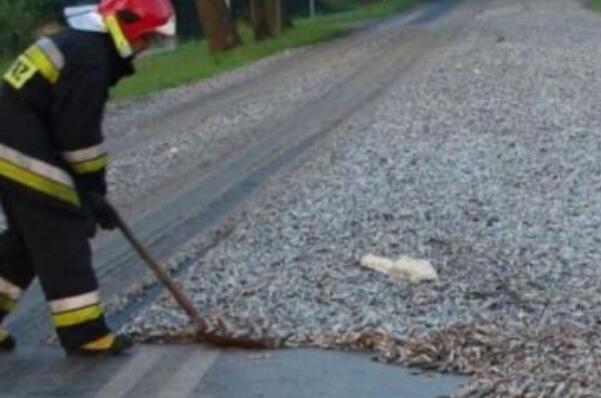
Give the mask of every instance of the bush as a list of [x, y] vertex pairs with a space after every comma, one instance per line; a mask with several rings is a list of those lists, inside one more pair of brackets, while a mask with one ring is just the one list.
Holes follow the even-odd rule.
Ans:
[[57, 6], [61, 0], [0, 0], [0, 55], [6, 56], [19, 51], [29, 44], [35, 35], [35, 31], [46, 23], [56, 20], [57, 16]]

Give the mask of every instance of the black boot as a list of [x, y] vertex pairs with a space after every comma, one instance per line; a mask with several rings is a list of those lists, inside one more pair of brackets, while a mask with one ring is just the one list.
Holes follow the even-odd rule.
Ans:
[[66, 351], [68, 356], [91, 357], [97, 357], [116, 356], [124, 354], [133, 346], [133, 342], [125, 336], [110, 334], [102, 338], [82, 346], [78, 348]]

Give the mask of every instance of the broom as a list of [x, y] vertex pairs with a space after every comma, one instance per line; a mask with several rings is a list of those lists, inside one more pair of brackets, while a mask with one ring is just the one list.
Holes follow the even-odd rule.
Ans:
[[234, 347], [250, 349], [265, 349], [272, 348], [280, 344], [274, 340], [268, 339], [250, 339], [238, 337], [229, 337], [212, 330], [209, 324], [203, 320], [191, 301], [177, 285], [144, 245], [136, 237], [131, 229], [116, 210], [113, 205], [109, 204], [118, 227], [128, 241], [161, 283], [171, 294], [179, 306], [187, 315], [195, 328], [195, 339], [201, 342], [220, 347]]

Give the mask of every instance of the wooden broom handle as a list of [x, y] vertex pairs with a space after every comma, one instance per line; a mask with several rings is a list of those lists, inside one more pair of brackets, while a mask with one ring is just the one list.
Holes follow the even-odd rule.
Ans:
[[200, 317], [198, 312], [192, 303], [179, 287], [175, 284], [174, 280], [170, 277], [160, 264], [140, 242], [135, 236], [130, 228], [124, 221], [115, 208], [111, 205], [118, 227], [129, 242], [162, 284], [171, 294], [181, 308], [183, 309], [193, 322], [198, 322]]

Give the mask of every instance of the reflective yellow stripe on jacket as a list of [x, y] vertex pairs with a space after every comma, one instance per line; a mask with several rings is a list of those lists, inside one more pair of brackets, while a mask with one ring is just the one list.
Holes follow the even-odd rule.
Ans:
[[52, 62], [43, 50], [39, 46], [35, 45], [26, 50], [25, 54], [37, 68], [41, 75], [45, 77], [48, 81], [55, 84], [58, 80], [60, 72], [59, 70]]
[[106, 167], [108, 162], [108, 158], [107, 155], [103, 155], [98, 158], [83, 162], [77, 163], [72, 163], [71, 167], [76, 174], [84, 174], [96, 172], [100, 171]]
[[0, 175], [12, 181], [28, 187], [74, 205], [79, 206], [80, 200], [75, 188], [73, 180], [67, 172], [60, 168], [34, 158], [28, 156], [10, 147], [0, 144]]
[[20, 56], [17, 59], [9, 69], [4, 76], [4, 80], [10, 84], [14, 89], [20, 89], [37, 73], [41, 74], [46, 80], [53, 84], [57, 82], [60, 76], [60, 73], [65, 64], [64, 56], [60, 50], [51, 39], [44, 37], [40, 39]]
[[63, 157], [69, 164], [74, 173], [79, 174], [83, 174], [92, 173], [100, 171], [106, 167], [108, 162], [108, 158], [104, 146], [102, 144], [74, 151], [63, 152]]

